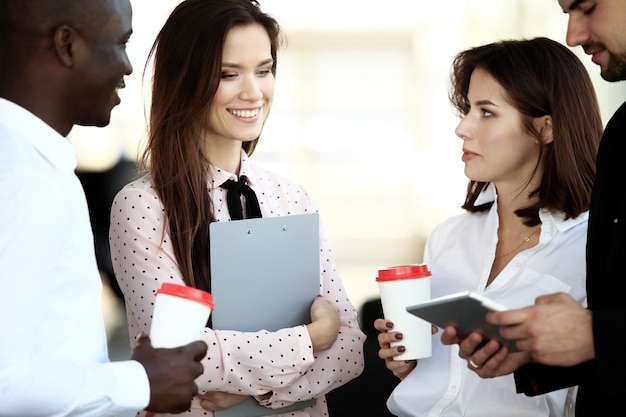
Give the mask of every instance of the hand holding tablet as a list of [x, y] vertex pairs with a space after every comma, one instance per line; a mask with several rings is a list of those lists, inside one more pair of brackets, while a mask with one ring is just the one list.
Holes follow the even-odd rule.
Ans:
[[503, 339], [499, 333], [499, 327], [486, 321], [486, 314], [490, 311], [505, 311], [507, 307], [493, 301], [475, 292], [465, 291], [429, 300], [406, 308], [408, 312], [441, 328], [445, 328], [448, 324], [456, 327], [459, 333], [463, 337], [474, 331], [481, 333], [487, 339], [494, 339], [503, 345], [508, 347], [511, 352], [517, 351], [514, 341]]

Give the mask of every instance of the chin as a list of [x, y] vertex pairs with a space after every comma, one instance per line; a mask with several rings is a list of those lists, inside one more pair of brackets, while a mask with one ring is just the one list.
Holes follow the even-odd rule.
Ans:
[[74, 123], [77, 125], [88, 127], [104, 127], [109, 125], [110, 123], [110, 119], [106, 119], [108, 120], [98, 120], [84, 121]]
[[110, 124], [110, 118], [111, 120], [110, 112], [100, 115], [88, 114], [90, 115], [85, 115], [74, 122], [74, 124], [82, 126], [104, 127]]
[[259, 134], [255, 136], [249, 135], [251, 136], [246, 136], [240, 139], [242, 143], [247, 143], [252, 142], [256, 140], [260, 137], [260, 132]]

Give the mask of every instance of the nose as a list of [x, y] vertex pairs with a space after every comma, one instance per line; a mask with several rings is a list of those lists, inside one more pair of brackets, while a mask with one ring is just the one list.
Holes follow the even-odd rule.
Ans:
[[583, 23], [582, 17], [570, 12], [568, 23], [566, 35], [566, 41], [567, 45], [572, 47], [580, 45], [583, 45], [589, 41], [589, 33], [584, 22]]
[[133, 71], [133, 67], [127, 54], [126, 55], [126, 62], [127, 70], [126, 75], [131, 75]]
[[470, 135], [470, 128], [468, 118], [467, 116], [464, 116], [457, 125], [455, 129], [455, 134], [460, 138], [464, 140], [468, 139]]
[[253, 101], [257, 101], [262, 98], [263, 94], [258, 81], [254, 75], [244, 77], [240, 94], [240, 97], [244, 100]]

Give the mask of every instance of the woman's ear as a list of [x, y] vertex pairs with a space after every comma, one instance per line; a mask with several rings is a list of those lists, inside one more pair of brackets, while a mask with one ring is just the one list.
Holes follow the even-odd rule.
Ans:
[[550, 115], [546, 115], [539, 118], [535, 119], [535, 126], [539, 134], [541, 142], [544, 145], [551, 143], [553, 140], [553, 133], [552, 118]]

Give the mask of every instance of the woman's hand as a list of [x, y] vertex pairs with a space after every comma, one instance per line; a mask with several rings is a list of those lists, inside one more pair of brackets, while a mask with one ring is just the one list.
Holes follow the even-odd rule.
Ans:
[[216, 391], [212, 391], [197, 396], [201, 400], [200, 404], [202, 408], [208, 410], [212, 411], [221, 410], [231, 407], [245, 400], [249, 396], [245, 395], [231, 394], [231, 393]]
[[329, 349], [337, 338], [340, 324], [339, 313], [335, 304], [325, 299], [321, 296], [317, 296], [310, 307], [311, 323], [306, 326], [313, 345], [313, 353], [324, 350]]
[[447, 326], [442, 335], [441, 340], [444, 345], [458, 344], [459, 348], [459, 357], [468, 361], [468, 368], [483, 378], [492, 378], [513, 373], [521, 366], [530, 362], [530, 356], [528, 352], [516, 352], [510, 353], [507, 347], [501, 345], [495, 340], [490, 340], [486, 341], [480, 333], [474, 331], [465, 337], [461, 337], [454, 326]]
[[[417, 360], [394, 360], [395, 356], [399, 355], [405, 351], [405, 347], [401, 345], [391, 347], [391, 342], [397, 342], [402, 340], [402, 333], [392, 331], [394, 325], [391, 321], [381, 318], [374, 321], [374, 327], [379, 331], [378, 340], [380, 348], [378, 354], [381, 359], [385, 360], [386, 367], [393, 372], [396, 377], [403, 379], [417, 366]], [[437, 331], [434, 327], [433, 334]]]

